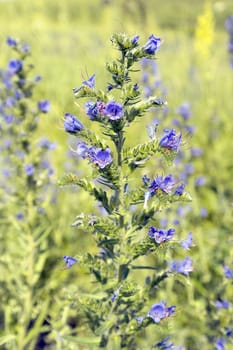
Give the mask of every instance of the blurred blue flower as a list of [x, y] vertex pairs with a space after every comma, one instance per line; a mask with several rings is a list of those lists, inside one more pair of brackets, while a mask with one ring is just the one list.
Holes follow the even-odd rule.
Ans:
[[8, 46], [13, 47], [17, 46], [17, 41], [11, 37], [9, 35], [7, 38], [7, 42], [6, 40]]
[[156, 50], [157, 52], [161, 45], [161, 40], [160, 38], [156, 38], [153, 34], [151, 35], [150, 35], [149, 39], [143, 47], [143, 51], [148, 54], [151, 55], [155, 54]]
[[83, 129], [83, 126], [79, 120], [73, 115], [69, 113], [65, 113], [64, 119], [65, 117], [64, 127], [66, 132], [73, 134], [75, 134]]
[[48, 100], [44, 100], [42, 101], [38, 101], [38, 108], [41, 112], [46, 113], [48, 113], [50, 109], [50, 102]]
[[94, 88], [95, 86], [95, 74], [93, 74], [90, 78], [82, 82], [82, 84], [91, 88]]
[[228, 309], [229, 307], [229, 302], [225, 300], [221, 299], [219, 299], [215, 301], [215, 305], [218, 310], [223, 309]]
[[181, 246], [184, 250], [188, 250], [192, 245], [193, 239], [192, 232], [189, 232], [189, 233], [186, 239], [182, 240], [180, 244]]
[[183, 120], [188, 120], [191, 116], [190, 104], [186, 102], [182, 104], [177, 108], [176, 112], [182, 116]]
[[215, 350], [225, 350], [225, 344], [224, 346], [225, 342], [225, 339], [221, 338], [218, 338], [216, 341], [215, 346]]
[[227, 267], [226, 264], [223, 268], [224, 270], [224, 274], [226, 278], [231, 279], [233, 278], [233, 270], [230, 269], [228, 265]]
[[184, 260], [175, 260], [170, 263], [170, 268], [171, 272], [175, 272], [188, 276], [191, 271], [193, 270], [192, 264], [192, 260], [191, 258], [187, 256]]
[[198, 157], [202, 155], [203, 154], [203, 150], [200, 148], [192, 148], [191, 151], [191, 156], [196, 157]]
[[195, 181], [195, 186], [197, 187], [204, 186], [206, 183], [206, 178], [202, 175], [201, 175], [197, 177]]
[[225, 23], [225, 27], [227, 31], [229, 34], [229, 35], [233, 36], [233, 16], [229, 16], [226, 20]]
[[174, 314], [175, 312], [175, 306], [166, 307], [164, 301], [159, 302], [161, 303], [157, 303], [153, 304], [149, 312], [148, 313], [148, 317], [152, 318], [155, 323], [159, 323], [162, 319], [166, 318]]
[[171, 229], [173, 228], [166, 230], [162, 229], [158, 229], [153, 226], [151, 226], [148, 231], [148, 236], [149, 234], [150, 238], [154, 239], [156, 243], [160, 244], [160, 243], [171, 240], [172, 239], [174, 235], [175, 229]]
[[136, 35], [131, 39], [131, 43], [135, 46], [138, 44], [139, 36], [140, 35]]
[[35, 171], [35, 167], [31, 164], [26, 164], [28, 165], [25, 165], [24, 169], [27, 176], [32, 176]]
[[84, 142], [78, 142], [76, 150], [77, 155], [82, 157], [84, 159], [87, 157], [89, 149], [88, 145]]
[[16, 59], [11, 59], [8, 64], [8, 69], [11, 74], [19, 73], [22, 70], [23, 66], [22, 62], [20, 60]]
[[77, 263], [77, 259], [74, 258], [70, 256], [65, 255], [64, 257], [63, 255], [63, 259], [67, 267], [70, 268], [75, 264]]
[[182, 350], [182, 346], [179, 347], [175, 347], [169, 340], [171, 338], [167, 337], [161, 341], [154, 346], [162, 350]]
[[174, 196], [175, 195], [181, 196], [182, 195], [184, 191], [185, 185], [184, 183], [180, 183], [182, 184], [178, 185], [174, 192]]

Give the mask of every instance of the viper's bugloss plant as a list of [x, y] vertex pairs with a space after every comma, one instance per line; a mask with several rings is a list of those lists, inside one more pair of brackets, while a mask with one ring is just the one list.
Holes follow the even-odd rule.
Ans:
[[33, 77], [32, 72], [33, 67], [30, 61], [30, 51], [28, 45], [22, 44], [9, 36], [7, 43], [13, 49], [11, 54], [16, 57], [9, 60], [7, 68], [0, 70], [0, 127], [1, 141], [0, 148], [1, 152], [0, 161], [1, 166], [0, 183], [1, 198], [0, 203], [1, 241], [0, 250], [1, 288], [0, 292], [1, 304], [0, 309], [1, 327], [0, 348], [5, 349], [35, 349], [40, 333], [45, 330], [44, 323], [51, 301], [49, 294], [51, 290], [51, 284], [46, 282], [46, 265], [50, 256], [49, 247], [49, 236], [54, 228], [46, 210], [51, 206], [51, 202], [54, 197], [53, 167], [50, 162], [48, 153], [55, 148], [55, 144], [51, 142], [46, 138], [38, 138], [39, 116], [49, 111], [50, 103], [46, 100], [37, 101], [34, 96], [34, 89], [41, 77]]
[[[111, 75], [112, 81], [108, 83], [106, 90], [96, 89], [95, 74], [73, 90], [76, 99], [85, 98], [84, 109], [88, 119], [101, 125], [102, 136], [87, 128], [81, 120], [80, 110], [77, 117], [66, 112], [64, 119], [64, 130], [77, 138], [77, 148], [73, 150], [76, 155], [88, 161], [93, 170], [91, 177], [81, 178], [73, 174], [67, 174], [60, 181], [60, 186], [75, 185], [85, 190], [97, 200], [105, 211], [105, 215], [79, 213], [72, 226], [80, 228], [90, 234], [98, 249], [95, 254], [91, 248], [89, 252], [72, 257], [64, 256], [64, 261], [69, 268], [78, 269], [81, 265], [92, 275], [93, 289], [82, 293], [82, 286], [80, 286], [74, 302], [77, 307], [80, 329], [75, 337], [62, 337], [68, 341], [82, 343], [86, 335], [85, 343], [96, 344], [99, 348], [116, 349], [139, 349], [143, 343], [144, 333], [148, 327], [154, 327], [154, 341], [149, 345], [148, 338], [144, 344], [150, 349], [160, 338], [160, 327], [176, 314], [176, 305], [169, 305], [169, 300], [160, 300], [159, 293], [164, 279], [171, 278], [176, 274], [188, 276], [192, 269], [192, 260], [188, 256], [182, 261], [167, 261], [167, 254], [172, 246], [175, 250], [177, 243], [173, 239], [176, 231], [172, 228], [163, 229], [159, 227], [157, 216], [160, 211], [170, 206], [175, 202], [190, 201], [190, 196], [185, 190], [184, 184], [168, 172], [167, 176], [160, 167], [153, 169], [154, 177], [150, 178], [141, 170], [156, 156], [162, 158], [169, 164], [173, 162], [181, 145], [181, 133], [174, 130], [166, 130], [160, 136], [154, 135], [142, 144], [135, 143], [134, 147], [128, 146], [127, 131], [135, 121], [142, 121], [147, 111], [153, 107], [160, 108], [165, 103], [154, 95], [144, 99], [138, 82], [133, 82], [131, 75], [135, 72], [134, 64], [143, 58], [154, 59], [162, 40], [152, 35], [144, 45], [139, 45], [139, 36], [131, 37], [124, 34], [114, 34], [111, 40], [113, 45], [119, 52], [119, 58], [106, 65], [107, 70]], [[158, 343], [156, 347], [165, 348], [165, 346]], [[154, 257], [152, 265], [150, 256]]]

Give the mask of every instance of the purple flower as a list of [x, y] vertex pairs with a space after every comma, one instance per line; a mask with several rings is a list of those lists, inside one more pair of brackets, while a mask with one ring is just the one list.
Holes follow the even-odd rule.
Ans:
[[104, 111], [104, 115], [108, 117], [111, 120], [118, 120], [122, 118], [123, 116], [123, 108], [121, 104], [117, 102], [113, 101], [108, 101], [105, 107]]
[[83, 129], [83, 126], [79, 120], [73, 115], [69, 113], [65, 113], [65, 118], [64, 127], [66, 132], [73, 134], [75, 134]]
[[22, 221], [24, 218], [24, 216], [22, 212], [18, 212], [16, 215], [16, 218], [20, 221]]
[[181, 143], [181, 137], [182, 137], [181, 133], [178, 135], [176, 135], [176, 131], [174, 129], [168, 130], [170, 129], [165, 129], [164, 132], [165, 135], [162, 137], [159, 143], [160, 147], [163, 147], [169, 150], [171, 150], [177, 152]]
[[226, 265], [222, 268], [224, 269], [224, 274], [226, 278], [231, 279], [233, 278], [233, 270], [232, 270], [227, 266]]
[[34, 166], [32, 164], [29, 164], [25, 165], [24, 169], [27, 176], [32, 176], [35, 170]]
[[215, 350], [223, 350], [225, 349], [225, 345], [223, 344], [225, 344], [225, 340], [222, 338], [218, 338], [216, 341], [215, 346]]
[[187, 256], [184, 260], [175, 260], [170, 263], [170, 268], [171, 272], [175, 272], [188, 276], [191, 271], [193, 270], [192, 264], [192, 260], [191, 258]]
[[206, 218], [208, 216], [208, 212], [206, 208], [204, 207], [203, 206], [200, 210], [200, 215], [202, 218]]
[[192, 233], [193, 232], [189, 232], [189, 233], [186, 239], [182, 240], [181, 242], [181, 246], [184, 250], [188, 250], [192, 245], [193, 240]]
[[150, 35], [149, 39], [143, 47], [144, 52], [150, 55], [154, 55], [156, 51], [160, 48], [161, 43], [161, 39], [159, 38], [154, 37], [153, 33], [152, 35]]
[[97, 165], [102, 169], [106, 167], [108, 165], [112, 163], [112, 161], [111, 150], [108, 148], [105, 150], [95, 147], [91, 147], [88, 152], [88, 155], [91, 162]]
[[148, 313], [148, 317], [152, 318], [155, 323], [159, 323], [162, 319], [166, 318], [174, 314], [175, 312], [175, 306], [166, 307], [164, 301], [161, 301], [163, 302], [153, 304], [149, 312]]
[[14, 120], [14, 116], [12, 115], [5, 115], [3, 116], [6, 123], [8, 124], [12, 124], [13, 120]]
[[178, 186], [177, 187], [174, 192], [174, 196], [175, 195], [181, 196], [182, 195], [184, 191], [185, 185], [186, 184], [182, 183]]
[[228, 309], [229, 307], [229, 302], [225, 300], [221, 299], [219, 299], [215, 301], [215, 305], [218, 310], [223, 309]]
[[8, 35], [7, 41], [6, 41], [8, 46], [13, 47], [17, 46], [17, 41], [11, 37], [9, 36]]
[[23, 67], [23, 65], [21, 61], [16, 59], [11, 59], [8, 64], [8, 68], [9, 72], [13, 74], [17, 73], [21, 71]]
[[150, 238], [154, 239], [156, 243], [160, 244], [160, 243], [171, 240], [174, 235], [175, 229], [170, 229], [166, 230], [162, 229], [158, 229], [153, 226], [151, 226], [148, 231], [148, 236], [149, 234]]
[[152, 196], [159, 190], [161, 190], [163, 192], [167, 193], [171, 192], [175, 184], [174, 180], [171, 174], [168, 175], [164, 177], [158, 175], [151, 183], [148, 187], [151, 196]]
[[49, 141], [47, 138], [43, 137], [44, 138], [41, 138], [38, 144], [39, 147], [51, 150], [54, 150], [56, 148], [56, 144]]
[[74, 258], [70, 256], [65, 256], [67, 255], [63, 256], [63, 259], [66, 264], [67, 267], [70, 268], [75, 264], [77, 263], [77, 259]]
[[50, 102], [48, 100], [44, 100], [42, 101], [38, 101], [38, 108], [41, 112], [46, 113], [48, 113], [50, 109]]

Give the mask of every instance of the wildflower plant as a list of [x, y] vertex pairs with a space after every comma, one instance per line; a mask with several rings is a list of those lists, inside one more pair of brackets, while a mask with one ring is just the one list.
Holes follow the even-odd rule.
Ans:
[[[182, 135], [174, 130], [167, 130], [159, 137], [155, 136], [141, 144], [136, 144], [131, 147], [127, 145], [127, 132], [134, 122], [143, 119], [147, 111], [153, 107], [160, 108], [165, 103], [155, 96], [149, 96], [144, 100], [139, 84], [131, 79], [133, 74], [138, 71], [132, 66], [143, 58], [154, 59], [162, 40], [152, 35], [144, 45], [139, 45], [139, 36], [130, 37], [124, 34], [114, 34], [111, 39], [113, 45], [119, 52], [119, 58], [105, 66], [112, 78], [105, 91], [96, 88], [95, 75], [84, 81], [80, 87], [73, 89], [75, 99], [85, 99], [84, 106], [86, 116], [94, 123], [98, 123], [102, 131], [102, 136], [87, 128], [76, 116], [66, 113], [64, 117], [64, 130], [77, 138], [77, 148], [73, 150], [75, 155], [87, 161], [93, 169], [92, 176], [81, 178], [74, 174], [66, 174], [60, 181], [60, 186], [75, 185], [85, 190], [96, 199], [104, 210], [105, 215], [79, 213], [72, 225], [85, 231], [92, 236], [97, 248], [97, 253], [89, 252], [72, 257], [65, 255], [63, 258], [68, 268], [77, 269], [81, 266], [92, 274], [93, 290], [87, 294], [79, 288], [78, 296], [75, 300], [79, 316], [83, 321], [78, 336], [62, 337], [68, 341], [82, 343], [86, 335], [85, 343], [95, 344], [101, 348], [114, 349], [136, 349], [143, 342], [142, 335], [147, 327], [156, 327], [170, 318], [176, 313], [176, 307], [163, 300], [159, 300], [158, 292], [164, 279], [169, 278], [177, 274], [188, 276], [192, 269], [192, 260], [187, 256], [184, 261], [167, 261], [166, 256], [171, 246], [175, 249], [176, 244], [174, 240], [175, 232], [174, 228], [161, 229], [156, 217], [159, 212], [176, 202], [190, 200], [190, 196], [184, 191], [184, 185], [171, 174], [164, 174], [160, 168], [154, 169], [154, 179], [142, 174], [142, 170], [155, 156], [164, 158], [168, 165], [172, 163], [181, 144]], [[153, 256], [157, 264], [149, 265], [149, 256]], [[160, 327], [153, 343], [160, 338]]]
[[37, 101], [34, 96], [34, 89], [40, 80], [39, 76], [33, 77], [32, 72], [33, 67], [30, 61], [30, 51], [28, 45], [9, 37], [6, 42], [11, 49], [15, 58], [10, 59], [6, 68], [0, 71], [0, 113], [1, 153], [0, 162], [1, 166], [0, 187], [1, 194], [0, 209], [0, 220], [2, 229], [1, 240], [1, 253], [0, 262], [1, 274], [0, 278], [1, 288], [1, 303], [0, 312], [2, 321], [0, 343], [3, 349], [35, 349], [51, 301], [49, 294], [51, 287], [46, 281], [46, 273], [45, 268], [49, 258], [49, 237], [53, 229], [50, 217], [47, 211], [54, 195], [54, 189], [52, 177], [53, 169], [49, 159], [49, 152], [55, 148], [55, 144], [51, 143], [47, 138], [38, 138], [39, 116], [48, 112], [50, 107], [49, 100]]

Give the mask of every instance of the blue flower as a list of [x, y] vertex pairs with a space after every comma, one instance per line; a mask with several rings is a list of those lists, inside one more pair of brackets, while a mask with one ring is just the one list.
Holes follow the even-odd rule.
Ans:
[[74, 258], [70, 256], [65, 255], [64, 257], [63, 255], [63, 259], [67, 267], [70, 268], [75, 264], [77, 263], [77, 259]]
[[33, 165], [32, 164], [28, 164], [26, 165], [25, 165], [24, 169], [27, 176], [32, 176], [35, 171], [35, 169]]
[[191, 258], [187, 256], [184, 260], [175, 260], [170, 263], [170, 268], [171, 272], [176, 272], [182, 274], [186, 276], [190, 275], [189, 274], [193, 269], [192, 264], [192, 260]]
[[151, 183], [148, 187], [151, 196], [153, 196], [156, 192], [156, 191], [160, 190], [163, 192], [167, 193], [171, 192], [175, 184], [174, 180], [171, 174], [168, 175], [164, 177], [158, 175]]
[[148, 231], [148, 234], [151, 238], [155, 240], [155, 242], [159, 244], [163, 242], [171, 240], [174, 235], [175, 229], [167, 229], [169, 230], [158, 229], [153, 226], [151, 226]]
[[171, 150], [177, 152], [181, 143], [181, 137], [182, 137], [181, 133], [178, 135], [176, 135], [176, 131], [174, 129], [168, 130], [170, 129], [165, 129], [164, 132], [165, 134], [161, 139], [159, 143], [160, 147], [163, 147], [169, 150]]
[[9, 72], [13, 74], [17, 73], [21, 71], [23, 67], [23, 65], [21, 61], [16, 59], [11, 59], [8, 64], [8, 68]]
[[118, 120], [122, 118], [123, 116], [123, 108], [121, 104], [117, 102], [113, 101], [108, 101], [105, 107], [104, 111], [104, 115], [108, 117], [111, 120]]
[[82, 82], [82, 84], [89, 87], [93, 89], [95, 86], [95, 74], [93, 74], [90, 78]]
[[226, 20], [225, 23], [225, 27], [227, 31], [229, 34], [229, 35], [233, 36], [233, 16], [229, 16]]
[[189, 233], [186, 239], [182, 240], [181, 242], [181, 246], [184, 250], [188, 250], [192, 245], [193, 240], [192, 233], [193, 232], [189, 232]]
[[195, 181], [195, 186], [197, 187], [204, 186], [206, 183], [206, 178], [202, 175], [201, 175], [197, 177]]
[[17, 41], [11, 37], [9, 36], [8, 35], [7, 41], [6, 41], [8, 46], [13, 47], [17, 46]]
[[152, 318], [155, 323], [159, 323], [162, 319], [166, 318], [174, 314], [175, 312], [175, 306], [166, 307], [164, 301], [159, 302], [161, 303], [157, 303], [153, 304], [149, 312], [148, 313], [148, 317]]
[[112, 163], [112, 161], [111, 150], [108, 148], [105, 150], [95, 147], [91, 147], [88, 152], [88, 154], [90, 161], [96, 165], [97, 165], [102, 169], [106, 167], [108, 165]]
[[41, 112], [46, 113], [48, 113], [50, 109], [50, 102], [48, 100], [44, 100], [42, 101], [38, 101], [38, 108]]
[[224, 266], [223, 268], [224, 270], [224, 274], [226, 278], [231, 279], [233, 278], [233, 270], [231, 270], [228, 266]]
[[82, 82], [82, 83], [81, 87], [78, 88], [74, 88], [73, 91], [75, 93], [79, 92], [80, 90], [86, 86], [92, 89], [95, 87], [95, 74], [93, 74], [90, 78]]
[[229, 302], [225, 300], [221, 299], [219, 299], [215, 301], [215, 305], [218, 310], [223, 309], [228, 309], [229, 307]]
[[156, 51], [160, 48], [161, 43], [161, 39], [159, 38], [154, 37], [153, 33], [152, 35], [150, 35], [149, 39], [145, 45], [143, 47], [144, 52], [150, 55], [154, 55]]
[[203, 150], [200, 148], [192, 148], [191, 151], [191, 155], [194, 157], [198, 157], [202, 155], [203, 154]]
[[66, 132], [73, 134], [75, 134], [83, 129], [83, 126], [79, 120], [73, 115], [69, 113], [65, 113], [65, 118], [64, 127]]
[[225, 344], [225, 340], [222, 338], [218, 338], [216, 341], [215, 346], [215, 350], [223, 350], [225, 349], [225, 345], [223, 344]]

